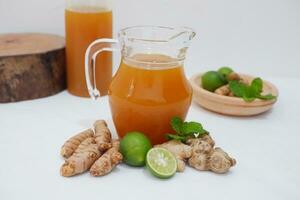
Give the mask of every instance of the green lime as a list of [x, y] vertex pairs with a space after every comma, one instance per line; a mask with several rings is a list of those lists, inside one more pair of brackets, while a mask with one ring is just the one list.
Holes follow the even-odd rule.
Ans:
[[163, 148], [153, 148], [148, 151], [146, 159], [146, 163], [147, 167], [151, 173], [155, 176], [159, 178], [169, 178], [173, 176], [176, 172], [177, 168], [177, 163], [176, 159], [173, 154], [169, 151]]
[[139, 132], [129, 132], [121, 139], [120, 144], [120, 150], [124, 158], [125, 163], [129, 165], [136, 166], [143, 166], [145, 165], [146, 155], [148, 151], [152, 146], [150, 141], [149, 140], [143, 133]]
[[223, 78], [218, 72], [214, 71], [207, 71], [202, 77], [202, 87], [207, 90], [213, 92], [218, 88], [226, 84], [226, 82]]
[[234, 71], [229, 67], [223, 66], [225, 67], [222, 67], [218, 69], [218, 73], [223, 76], [224, 79], [225, 77], [225, 80], [227, 76], [232, 72]]

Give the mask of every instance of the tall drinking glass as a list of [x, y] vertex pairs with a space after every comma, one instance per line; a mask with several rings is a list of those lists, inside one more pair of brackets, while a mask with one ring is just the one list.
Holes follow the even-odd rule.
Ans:
[[[66, 43], [67, 74], [67, 86], [70, 93], [77, 96], [87, 97], [89, 96], [85, 80], [84, 69], [84, 57], [86, 49], [91, 42], [100, 38], [112, 38], [112, 12], [110, 2], [109, 0], [66, 0], [65, 19]], [[108, 91], [108, 87], [112, 77], [112, 56], [111, 52], [105, 52], [97, 57], [96, 62], [97, 70], [95, 73], [97, 87], [101, 92], [102, 95], [106, 95]]]

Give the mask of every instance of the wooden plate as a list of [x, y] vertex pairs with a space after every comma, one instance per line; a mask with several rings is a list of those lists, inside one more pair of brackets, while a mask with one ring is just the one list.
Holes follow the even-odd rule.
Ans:
[[[198, 104], [204, 108], [214, 112], [226, 115], [239, 116], [250, 116], [259, 114], [265, 112], [270, 109], [271, 109], [274, 104], [278, 98], [273, 100], [264, 100], [256, 99], [252, 102], [245, 102], [242, 98], [225, 96], [219, 95], [208, 91], [202, 88], [201, 83], [201, 78], [202, 74], [197, 74], [192, 76], [190, 80], [193, 90], [193, 98]], [[268, 94], [270, 93], [278, 97], [278, 91], [276, 87], [272, 84], [270, 82], [264, 81], [263, 89], [263, 93]], [[249, 75], [240, 74], [240, 76], [250, 82], [255, 78]]]

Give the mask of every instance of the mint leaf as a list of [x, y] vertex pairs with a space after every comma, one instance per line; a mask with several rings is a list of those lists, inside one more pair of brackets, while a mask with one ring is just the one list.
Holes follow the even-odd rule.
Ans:
[[234, 96], [239, 97], [247, 96], [246, 94], [247, 86], [244, 84], [236, 80], [232, 81], [229, 82], [229, 87], [232, 92], [233, 92]]
[[256, 91], [250, 87], [245, 84], [240, 82], [236, 80], [229, 82], [229, 87], [232, 92], [233, 92], [234, 96], [239, 97], [244, 99], [244, 101], [249, 102], [253, 101], [254, 100], [256, 95], [255, 94]]
[[275, 99], [278, 97], [271, 95], [273, 94], [261, 95], [261, 94], [256, 97], [263, 100], [270, 100]]
[[166, 134], [166, 136], [169, 140], [171, 139], [178, 140], [184, 142], [190, 137], [197, 138], [209, 133], [202, 127], [201, 123], [190, 121], [192, 122], [183, 122], [181, 118], [177, 117], [173, 117], [170, 123], [173, 129], [176, 133], [177, 134]]
[[245, 92], [243, 96], [243, 99], [248, 102], [254, 101], [257, 95], [257, 91], [255, 87], [247, 86], [246, 84], [245, 91]]
[[263, 91], [263, 80], [260, 78], [255, 78], [251, 83], [251, 85], [249, 86], [244, 83], [241, 82], [236, 80], [232, 81], [229, 82], [229, 87], [232, 92], [233, 92], [234, 96], [242, 98], [247, 102], [251, 102], [255, 100], [257, 98], [265, 100], [270, 100], [276, 98], [276, 97], [271, 94], [265, 95], [261, 95], [261, 94]]
[[255, 100], [255, 97], [250, 97], [246, 95], [242, 97], [244, 100], [244, 101], [249, 102], [251, 102]]
[[256, 91], [255, 97], [260, 99], [267, 100], [271, 100], [276, 98], [276, 96], [274, 96], [271, 94], [264, 95], [260, 94], [263, 92], [263, 80], [259, 78], [257, 78], [253, 80], [251, 84], [251, 87], [255, 89]]
[[174, 131], [179, 134], [181, 133], [181, 129], [183, 122], [181, 118], [177, 117], [173, 117], [171, 120], [171, 125]]
[[190, 135], [196, 133], [203, 132], [203, 128], [201, 124], [197, 122], [185, 122], [182, 124], [181, 131], [182, 135]]
[[263, 89], [263, 80], [260, 78], [256, 78], [251, 82], [251, 86], [250, 86], [254, 91], [256, 95], [262, 93]]
[[177, 135], [173, 134], [168, 134], [166, 135], [168, 140], [177, 140], [183, 142], [187, 141], [186, 140], [186, 137], [184, 136]]
[[201, 137], [205, 135], [209, 135], [209, 132], [204, 129], [200, 132], [196, 133], [193, 134], [195, 138], [197, 138]]

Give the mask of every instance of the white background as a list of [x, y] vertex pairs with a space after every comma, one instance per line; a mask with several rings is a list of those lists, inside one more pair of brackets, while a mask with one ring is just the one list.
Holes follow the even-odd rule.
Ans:
[[[121, 28], [128, 26], [145, 24], [150, 25], [183, 26], [188, 26], [196, 29], [197, 35], [188, 54], [186, 65], [189, 69], [189, 74], [226, 65], [232, 66], [235, 70], [264, 77], [300, 77], [300, 0], [294, 0], [146, 0], [114, 0], [114, 25], [115, 33]], [[64, 0], [0, 0], [0, 33], [7, 32], [46, 32], [64, 35]]]

